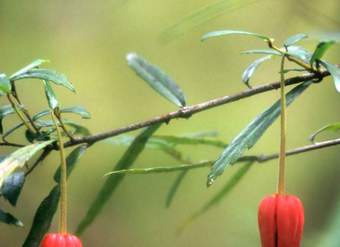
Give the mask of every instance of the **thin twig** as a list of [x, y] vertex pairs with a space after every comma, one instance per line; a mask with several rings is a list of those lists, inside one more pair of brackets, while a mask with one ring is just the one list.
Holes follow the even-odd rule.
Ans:
[[[157, 173], [172, 172], [187, 170], [206, 167], [210, 167], [216, 161], [211, 160], [209, 161], [202, 161], [198, 163], [192, 164], [183, 164], [176, 166], [159, 167], [141, 168], [136, 168], [121, 170], [117, 170], [104, 175], [115, 175], [124, 173], [135, 174]], [[313, 144], [300, 147], [290, 150], [286, 152], [286, 156], [291, 156], [311, 151], [325, 148], [333, 146], [340, 145], [340, 138], [337, 139], [329, 140]], [[266, 155], [260, 155], [244, 156], [239, 159], [237, 163], [248, 161], [254, 161], [252, 162], [262, 163], [279, 158], [279, 152], [274, 154]]]
[[[65, 147], [69, 147], [83, 143], [94, 143], [117, 135], [135, 130], [149, 126], [158, 123], [167, 123], [173, 119], [188, 118], [197, 113], [219, 106], [233, 102], [256, 95], [262, 93], [270, 91], [276, 89], [280, 88], [280, 82], [275, 82], [258, 86], [235, 94], [230, 96], [225, 96], [194, 105], [184, 107], [176, 111], [165, 114], [160, 116], [154, 117], [148, 120], [136, 123], [131, 124], [124, 127], [118, 128], [113, 130], [100, 133], [75, 139], [65, 143]], [[316, 74], [309, 74], [290, 78], [284, 81], [286, 86], [300, 83], [305, 81], [314, 80], [320, 80], [325, 77], [329, 76], [329, 72], [325, 71]]]

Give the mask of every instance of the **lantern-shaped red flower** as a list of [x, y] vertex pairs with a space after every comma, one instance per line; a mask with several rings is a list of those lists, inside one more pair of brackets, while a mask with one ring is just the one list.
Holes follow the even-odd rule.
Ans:
[[302, 203], [298, 197], [291, 195], [286, 195], [276, 194], [271, 196], [265, 197], [259, 205], [258, 218], [262, 247], [299, 247], [301, 240], [303, 231], [304, 219], [304, 211]]
[[47, 233], [41, 243], [41, 247], [83, 247], [82, 243], [81, 243], [80, 239], [73, 235], [69, 234], [53, 233], [49, 233], [48, 235]]

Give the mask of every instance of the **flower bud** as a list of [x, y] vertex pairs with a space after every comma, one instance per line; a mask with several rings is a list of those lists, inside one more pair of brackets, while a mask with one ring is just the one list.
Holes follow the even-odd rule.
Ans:
[[80, 239], [73, 235], [66, 233], [65, 234], [59, 233], [49, 233], [45, 235], [42, 241], [40, 246], [43, 247], [83, 247], [82, 243], [81, 243]]
[[258, 213], [258, 221], [262, 247], [299, 247], [301, 240], [303, 231], [304, 219], [304, 211], [302, 203], [298, 197], [291, 195], [286, 195], [274, 194], [274, 195], [266, 197], [260, 202]]

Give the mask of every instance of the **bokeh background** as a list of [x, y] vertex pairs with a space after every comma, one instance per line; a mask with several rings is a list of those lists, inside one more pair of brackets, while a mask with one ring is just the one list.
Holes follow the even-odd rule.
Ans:
[[[9, 74], [37, 58], [51, 59], [49, 67], [65, 73], [76, 87], [78, 94], [73, 94], [62, 88], [54, 87], [63, 106], [82, 105], [92, 113], [92, 120], [82, 121], [93, 133], [119, 127], [175, 110], [174, 106], [156, 94], [128, 68], [125, 57], [128, 52], [137, 52], [164, 69], [176, 80], [185, 93], [189, 104], [195, 104], [212, 98], [230, 94], [246, 89], [240, 79], [242, 71], [257, 57], [238, 54], [242, 50], [265, 47], [262, 42], [252, 38], [234, 37], [215, 39], [205, 43], [200, 43], [200, 36], [206, 32], [217, 29], [241, 29], [270, 35], [280, 42], [290, 35], [301, 32], [316, 34], [322, 32], [338, 32], [340, 27], [339, 0], [289, 0], [285, 1], [273, 0], [249, 1], [232, 11], [226, 9], [217, 17], [191, 28], [186, 28], [181, 35], [173, 36], [165, 42], [164, 35], [169, 28], [196, 10], [215, 2], [210, 0], [162, 1], [147, 0], [59, 1], [22, 1], [0, 0], [0, 71]], [[238, 168], [232, 167], [208, 190], [205, 185], [208, 169], [204, 168], [190, 172], [184, 181], [171, 208], [165, 209], [165, 197], [177, 174], [133, 175], [127, 177], [106, 206], [102, 213], [81, 237], [85, 246], [105, 247], [110, 246], [128, 247], [179, 246], [260, 246], [257, 228], [257, 205], [263, 196], [275, 192], [277, 160], [261, 165], [255, 165], [233, 191], [216, 206], [189, 225], [181, 235], [175, 234], [178, 227], [216, 193], [220, 190]], [[340, 196], [339, 186], [340, 158], [339, 147], [334, 147], [288, 158], [288, 192], [298, 194], [305, 203], [306, 221], [303, 246], [339, 246], [339, 242], [333, 239], [326, 245], [322, 242], [332, 236], [330, 226], [335, 214], [336, 202]], [[176, 120], [161, 128], [157, 133], [170, 135], [193, 133], [203, 131], [218, 131], [219, 139], [228, 142], [251, 120], [278, 98], [278, 92], [273, 91], [197, 114], [189, 120]], [[104, 181], [103, 175], [112, 169], [126, 148], [100, 142], [87, 151], [69, 180], [69, 229], [74, 231]], [[288, 112], [288, 148], [294, 148], [308, 143], [308, 135], [325, 124], [339, 121], [340, 94], [336, 93], [332, 80], [328, 78], [321, 83], [313, 86], [292, 105]], [[24, 229], [0, 224], [1, 246], [11, 247], [20, 246], [28, 232], [34, 213], [40, 202], [49, 192], [53, 184], [52, 176], [59, 162], [58, 154], [49, 157], [27, 180], [16, 208], [11, 207], [3, 200], [0, 206], [13, 213], [25, 223]], [[18, 86], [20, 95], [33, 113], [47, 107], [41, 83], [37, 81], [22, 81]], [[279, 127], [277, 121], [248, 154], [277, 153], [279, 144]], [[179, 163], [162, 153], [154, 150], [145, 150], [136, 163], [136, 167], [175, 165]], [[253, 79], [253, 85], [278, 80], [278, 59], [260, 68]], [[205, 147], [185, 147], [180, 150], [193, 160], [215, 159], [222, 150]], [[339, 45], [335, 45], [327, 55], [327, 60], [339, 63]], [[302, 42], [308, 49], [314, 49], [317, 40]], [[19, 121], [13, 116], [4, 122], [7, 127]], [[1, 147], [1, 155], [14, 150]], [[11, 139], [19, 141], [23, 138], [19, 133]], [[339, 134], [334, 133], [320, 138], [330, 138]], [[57, 230], [57, 219], [51, 230]]]

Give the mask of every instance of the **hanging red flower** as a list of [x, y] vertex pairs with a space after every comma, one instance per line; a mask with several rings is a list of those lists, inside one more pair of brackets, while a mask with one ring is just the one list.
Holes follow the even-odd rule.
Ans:
[[47, 233], [41, 243], [41, 247], [83, 247], [83, 246], [79, 238], [75, 236], [70, 234], [52, 233]]
[[302, 203], [298, 197], [291, 195], [286, 195], [274, 194], [274, 195], [266, 197], [260, 202], [258, 213], [258, 221], [262, 246], [263, 247], [299, 247], [301, 240], [303, 231], [304, 219], [304, 211]]

